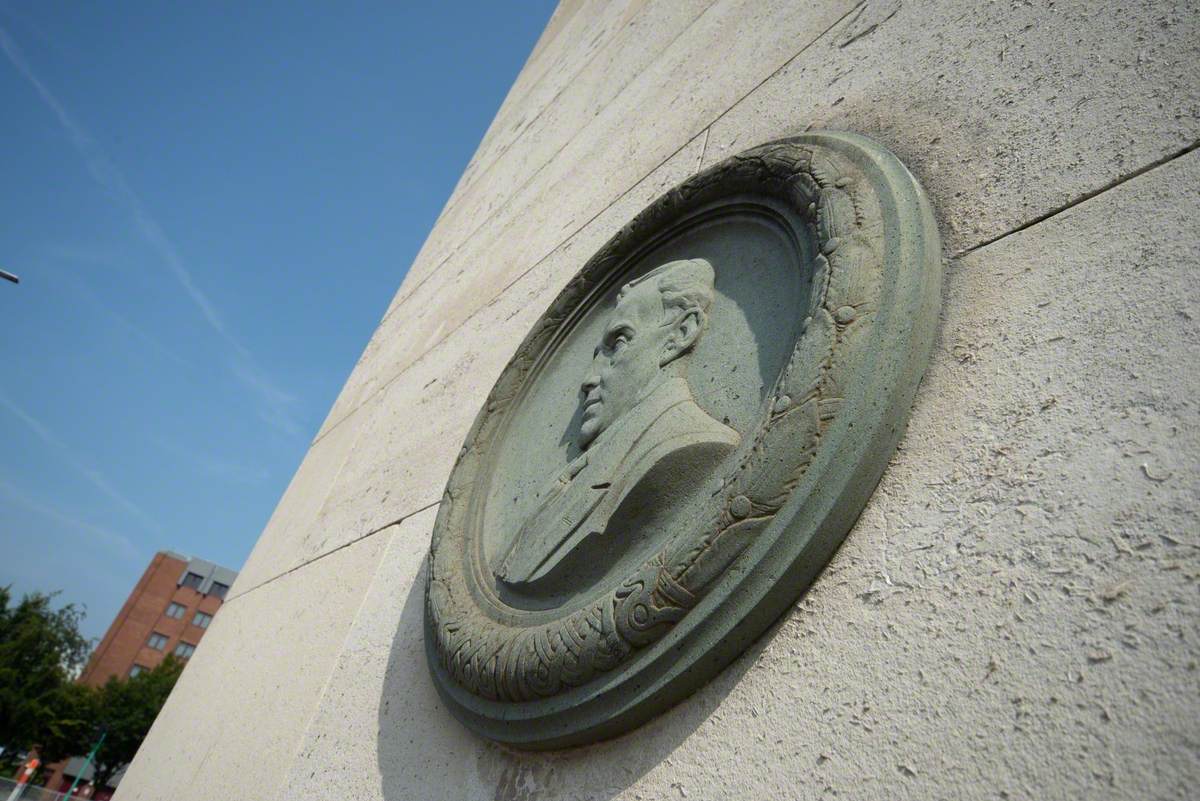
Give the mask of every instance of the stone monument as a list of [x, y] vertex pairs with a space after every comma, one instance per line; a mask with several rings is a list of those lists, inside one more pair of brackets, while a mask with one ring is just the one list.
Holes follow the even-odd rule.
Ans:
[[678, 700], [720, 669], [791, 604], [817, 574], [855, 520], [895, 446], [929, 351], [940, 294], [940, 247], [932, 213], [917, 182], [894, 156], [866, 138], [846, 133], [813, 133], [752, 148], [695, 176], [650, 205], [595, 255], [540, 319], [492, 390], [451, 474], [434, 530], [427, 594], [426, 635], [430, 667], [446, 702], [463, 722], [486, 736], [523, 747], [548, 748], [584, 743], [625, 731]]
[[[1200, 593], [1200, 370], [1200, 115], [1200, 17], [1192, 3], [999, 2], [563, 0], [414, 261], [393, 264], [398, 289], [363, 352], [214, 621], [121, 783], [115, 801], [333, 798], [360, 801], [621, 801], [804, 798], [898, 799], [1189, 799], [1200, 784]], [[692, 346], [665, 365], [639, 360], [632, 404], [610, 372], [593, 410], [582, 384], [609, 364], [596, 354], [624, 298], [653, 312], [654, 270], [700, 259], [712, 268], [712, 299], [678, 305], [704, 312], [655, 333]], [[671, 418], [692, 420], [705, 455], [675, 481], [673, 444], [658, 458], [614, 441], [639, 430], [654, 380], [678, 403]], [[934, 262], [937, 246], [909, 171], [919, 179], [937, 219], [945, 270]], [[378, 164], [380, 175], [403, 176], [417, 151]]]

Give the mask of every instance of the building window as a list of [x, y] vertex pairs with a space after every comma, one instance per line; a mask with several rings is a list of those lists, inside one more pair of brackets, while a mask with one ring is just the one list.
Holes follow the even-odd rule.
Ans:
[[229, 589], [229, 586], [219, 582], [213, 582], [209, 592], [209, 594], [213, 595], [219, 598], [224, 599]]
[[208, 614], [198, 611], [193, 618], [192, 624], [200, 628], [207, 628], [212, 620], [212, 616]]
[[188, 571], [185, 575], [181, 582], [180, 581], [181, 586], [188, 587], [194, 589], [199, 589], [203, 581], [203, 577], [199, 574]]
[[167, 608], [165, 614], [169, 617], [175, 619], [182, 619], [186, 612], [186, 607], [178, 603], [172, 602]]
[[139, 664], [134, 664], [131, 668], [128, 675], [131, 678], [135, 677], [147, 671], [149, 669]]
[[168, 641], [168, 637], [155, 631], [150, 637], [147, 643], [152, 649], [163, 651]]
[[180, 641], [174, 650], [174, 654], [180, 658], [187, 659], [193, 655], [195, 650], [195, 645]]

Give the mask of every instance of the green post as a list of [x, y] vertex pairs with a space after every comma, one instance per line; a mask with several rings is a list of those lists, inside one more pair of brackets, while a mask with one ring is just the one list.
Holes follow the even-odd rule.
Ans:
[[68, 798], [72, 795], [81, 779], [82, 775], [90, 764], [101, 746], [108, 732], [103, 731], [95, 745], [87, 756], [83, 766], [75, 777], [71, 785], [66, 794]]

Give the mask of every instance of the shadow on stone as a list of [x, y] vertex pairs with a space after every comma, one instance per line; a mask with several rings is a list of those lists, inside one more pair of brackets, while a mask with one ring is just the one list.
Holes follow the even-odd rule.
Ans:
[[664, 714], [621, 737], [584, 747], [553, 752], [525, 752], [496, 744], [473, 735], [448, 712], [438, 696], [426, 667], [423, 639], [423, 611], [425, 579], [428, 562], [424, 560], [404, 603], [388, 662], [379, 709], [377, 751], [382, 796], [386, 801], [490, 798], [499, 801], [535, 801], [564, 798], [604, 801], [617, 797], [657, 767], [708, 720], [756, 660], [781, 625], [777, 623], [744, 654], [704, 688]]

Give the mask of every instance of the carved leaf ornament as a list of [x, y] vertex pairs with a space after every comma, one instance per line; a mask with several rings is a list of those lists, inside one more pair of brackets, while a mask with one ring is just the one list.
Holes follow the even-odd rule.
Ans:
[[[940, 244], [930, 207], [915, 179], [896, 158], [871, 140], [853, 134], [825, 132], [776, 141], [742, 152], [694, 176], [654, 201], [592, 257], [536, 324], [502, 374], [466, 439], [440, 505], [431, 547], [426, 594], [426, 647], [434, 682], [455, 716], [485, 737], [527, 748], [551, 748], [585, 743], [624, 732], [675, 703], [720, 671], [796, 601], [824, 567], [861, 512], [896, 447], [931, 347], [940, 298]], [[644, 249], [645, 241], [702, 208], [758, 197], [789, 209], [807, 238], [809, 302], [796, 310], [799, 334], [790, 356], [765, 399], [759, 420], [713, 478], [714, 493], [638, 567], [611, 585], [596, 587], [560, 615], [506, 608], [494, 595], [482, 554], [480, 520], [493, 451], [538, 364], [560, 342], [572, 313]]]

